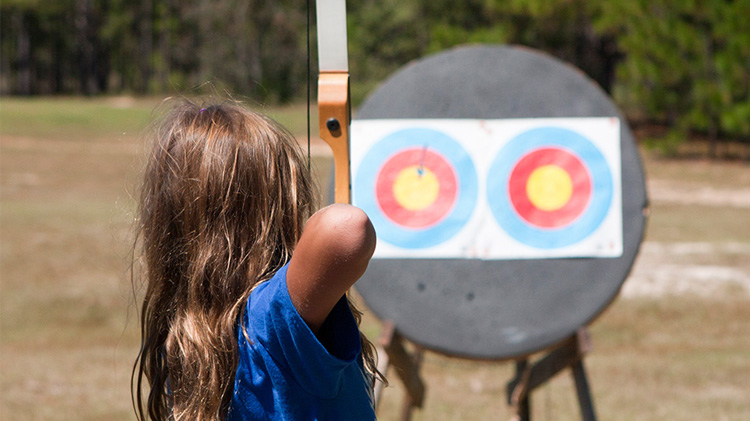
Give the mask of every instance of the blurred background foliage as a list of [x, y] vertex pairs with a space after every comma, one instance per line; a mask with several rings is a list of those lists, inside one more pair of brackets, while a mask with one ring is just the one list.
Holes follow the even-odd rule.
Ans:
[[[580, 68], [614, 98], [632, 123], [664, 127], [666, 134], [659, 140], [666, 151], [689, 135], [699, 135], [710, 140], [712, 156], [719, 140], [750, 140], [750, 0], [380, 0], [348, 0], [349, 51], [355, 104], [385, 77], [408, 61], [458, 45], [469, 43], [519, 44], [542, 50]], [[4, 0], [0, 6], [0, 95], [67, 95], [200, 93], [201, 89], [227, 91], [265, 103], [290, 103], [305, 97], [307, 89], [307, 0]], [[316, 69], [314, 4], [311, 0], [311, 62]]]

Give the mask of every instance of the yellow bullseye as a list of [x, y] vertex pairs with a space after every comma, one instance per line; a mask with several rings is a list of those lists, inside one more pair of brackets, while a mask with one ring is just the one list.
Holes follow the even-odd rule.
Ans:
[[397, 201], [403, 208], [414, 211], [423, 209], [434, 203], [438, 196], [439, 192], [439, 183], [434, 173], [426, 168], [421, 168], [415, 165], [407, 167], [401, 170], [395, 179], [393, 185], [393, 193]]
[[529, 177], [526, 187], [526, 192], [532, 204], [538, 208], [545, 211], [555, 211], [566, 205], [571, 198], [573, 186], [570, 176], [564, 169], [556, 165], [544, 165], [534, 170]]

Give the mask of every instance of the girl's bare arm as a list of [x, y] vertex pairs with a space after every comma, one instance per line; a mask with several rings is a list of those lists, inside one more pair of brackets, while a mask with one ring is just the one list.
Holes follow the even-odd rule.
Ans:
[[317, 212], [308, 221], [290, 262], [287, 274], [287, 285], [293, 304], [313, 332], [317, 332], [334, 306], [364, 272], [374, 251], [376, 242], [375, 231], [368, 217], [361, 209], [348, 205], [332, 205]]

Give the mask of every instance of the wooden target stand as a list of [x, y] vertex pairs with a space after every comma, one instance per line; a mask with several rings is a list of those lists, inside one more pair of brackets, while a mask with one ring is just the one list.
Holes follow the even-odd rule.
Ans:
[[594, 408], [583, 363], [583, 358], [592, 348], [588, 331], [582, 327], [578, 332], [551, 350], [544, 356], [530, 365], [528, 357], [515, 361], [515, 376], [508, 382], [506, 390], [507, 401], [513, 410], [517, 420], [530, 420], [530, 393], [565, 369], [570, 368], [575, 384], [582, 420], [587, 421], [596, 420]]
[[[422, 408], [426, 390], [425, 384], [420, 374], [420, 370], [425, 352], [422, 347], [416, 346], [413, 352], [408, 351], [403, 337], [399, 335], [392, 321], [387, 321], [382, 324], [382, 330], [376, 345], [378, 352], [378, 370], [385, 376], [389, 367], [393, 366], [404, 388], [404, 396], [400, 419], [409, 421], [414, 408]], [[375, 386], [374, 394], [376, 411], [381, 400], [385, 385], [378, 381]]]
[[[506, 384], [506, 400], [514, 415], [513, 420], [526, 421], [531, 420], [531, 392], [541, 386], [566, 369], [570, 369], [574, 380], [582, 421], [593, 421], [597, 420], [583, 363], [584, 356], [592, 350], [592, 344], [587, 329], [582, 327], [574, 335], [547, 351], [547, 353], [531, 364], [529, 355], [515, 360], [515, 375]], [[414, 350], [409, 353], [405, 340], [397, 331], [392, 321], [385, 321], [382, 325], [382, 330], [377, 342], [379, 360], [378, 369], [384, 376], [388, 369], [392, 366], [404, 388], [403, 399], [399, 418], [404, 421], [409, 421], [415, 408], [422, 408], [426, 392], [426, 385], [420, 373], [425, 351], [423, 347], [414, 344]], [[382, 382], [376, 382], [374, 394], [376, 411], [382, 399], [385, 386]]]

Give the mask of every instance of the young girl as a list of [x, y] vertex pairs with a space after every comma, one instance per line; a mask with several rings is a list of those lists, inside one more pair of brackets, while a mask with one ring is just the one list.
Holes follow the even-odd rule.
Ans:
[[[375, 367], [373, 346], [358, 332], [359, 312], [353, 312], [344, 294], [364, 272], [375, 247], [375, 233], [365, 213], [349, 205], [333, 205], [314, 213], [315, 194], [307, 166], [293, 137], [271, 121], [237, 105], [225, 104], [202, 107], [186, 101], [173, 108], [156, 131], [153, 151], [146, 169], [140, 200], [140, 226], [147, 285], [141, 316], [142, 346], [133, 371], [135, 408], [139, 419], [169, 420], [361, 420], [374, 419], [371, 395]], [[147, 399], [143, 399], [144, 377], [148, 383]]]

